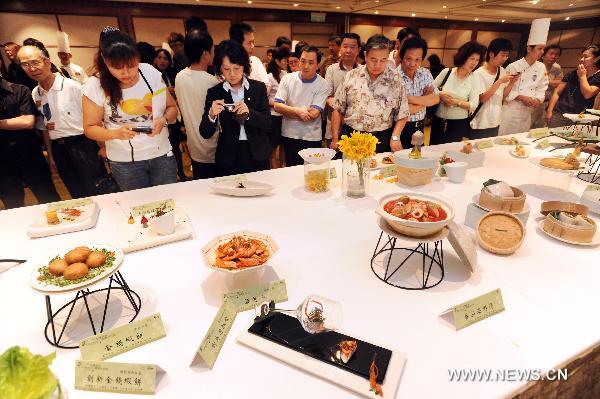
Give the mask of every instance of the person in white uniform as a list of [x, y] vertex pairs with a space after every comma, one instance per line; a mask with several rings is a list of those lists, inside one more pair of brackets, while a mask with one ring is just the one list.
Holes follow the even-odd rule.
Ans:
[[506, 97], [506, 102], [502, 109], [499, 135], [507, 135], [525, 132], [530, 130], [531, 126], [532, 114], [535, 110], [544, 100], [545, 93], [548, 86], [548, 80], [546, 68], [542, 62], [538, 61], [543, 54], [546, 42], [550, 22], [550, 18], [542, 18], [533, 21], [527, 45], [527, 53], [525, 57], [510, 64], [505, 71], [509, 74], [520, 74], [519, 78], [509, 91]]
[[57, 42], [58, 56], [61, 61], [61, 70], [65, 76], [74, 80], [83, 85], [88, 77], [85, 71], [82, 67], [71, 62], [72, 56], [68, 36], [65, 32], [59, 31], [57, 34]]
[[270, 91], [270, 84], [267, 72], [261, 60], [253, 54], [255, 45], [254, 32], [252, 26], [243, 22], [238, 22], [231, 25], [229, 32], [230, 39], [235, 41], [242, 45], [247, 52], [250, 58], [251, 71], [248, 78], [260, 81], [265, 84], [267, 93]]
[[18, 53], [19, 62], [27, 74], [38, 83], [32, 92], [33, 99], [44, 120], [42, 131], [44, 143], [48, 153], [48, 161], [51, 168], [57, 170], [73, 199], [105, 193], [98, 189], [100, 184], [106, 173], [103, 163], [98, 157], [99, 147], [96, 142], [87, 138], [83, 133], [82, 96], [82, 88], [80, 84], [57, 73], [51, 72], [51, 62], [37, 46], [22, 46]]

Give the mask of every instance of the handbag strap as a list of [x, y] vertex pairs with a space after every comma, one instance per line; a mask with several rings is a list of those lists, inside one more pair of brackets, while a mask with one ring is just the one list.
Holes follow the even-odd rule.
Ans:
[[449, 68], [449, 69], [441, 83], [441, 84], [438, 88], [438, 90], [442, 90], [444, 85], [445, 85], [452, 71], [452, 68]]
[[[469, 117], [469, 121], [473, 120], [482, 107], [483, 105], [483, 103], [479, 102], [478, 105], [474, 111]], [[500, 73], [500, 69], [499, 67], [495, 77], [495, 78], [492, 84], [492, 85], [499, 79]]]

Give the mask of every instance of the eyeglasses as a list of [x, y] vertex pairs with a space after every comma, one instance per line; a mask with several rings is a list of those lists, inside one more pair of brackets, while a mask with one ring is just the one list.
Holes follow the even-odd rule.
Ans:
[[43, 65], [43, 61], [39, 60], [34, 60], [30, 62], [24, 62], [20, 63], [20, 66], [24, 69], [37, 69], [39, 68]]

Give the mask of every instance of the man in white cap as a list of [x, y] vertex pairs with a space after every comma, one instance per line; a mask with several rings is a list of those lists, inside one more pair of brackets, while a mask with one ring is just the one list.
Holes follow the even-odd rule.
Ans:
[[506, 90], [510, 90], [507, 94], [505, 104], [502, 108], [499, 135], [509, 135], [529, 131], [531, 127], [531, 116], [534, 111], [543, 101], [549, 83], [546, 68], [539, 60], [543, 54], [549, 29], [550, 17], [533, 20], [527, 46], [527, 54], [522, 58], [510, 64], [505, 71], [509, 74], [519, 74], [520, 76], [512, 88], [508, 85]]
[[70, 78], [74, 80], [83, 85], [87, 77], [85, 70], [81, 67], [71, 62], [72, 55], [71, 53], [68, 35], [64, 32], [60, 31], [57, 34], [57, 38], [58, 56], [61, 61], [61, 70], [65, 76]]

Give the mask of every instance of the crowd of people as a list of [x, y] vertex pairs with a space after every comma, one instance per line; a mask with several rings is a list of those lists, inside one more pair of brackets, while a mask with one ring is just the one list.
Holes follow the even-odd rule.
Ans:
[[592, 108], [600, 88], [600, 46], [592, 44], [583, 51], [578, 68], [564, 75], [558, 62], [562, 49], [530, 34], [525, 56], [509, 64], [509, 56], [514, 49], [510, 40], [497, 37], [486, 47], [473, 41], [462, 44], [454, 56], [454, 67], [445, 67], [435, 53], [428, 56], [428, 44], [417, 31], [407, 28], [400, 30], [395, 40], [377, 34], [364, 41], [356, 32], [330, 38], [326, 57], [316, 46], [279, 36], [263, 63], [254, 53], [254, 27], [242, 22], [231, 24], [228, 40], [215, 44], [203, 20], [194, 16], [185, 20], [185, 33], [170, 33], [167, 39], [169, 49], [156, 49], [148, 43], [136, 43], [128, 34], [108, 26], [100, 32], [98, 53], [89, 75], [72, 61], [66, 33], [59, 32], [59, 66], [54, 65], [44, 44], [30, 37], [21, 45], [12, 42], [3, 44], [8, 59], [7, 74], [0, 79], [0, 197], [7, 208], [23, 206], [23, 186], [29, 186], [40, 203], [59, 200], [50, 172], [56, 170], [73, 198], [185, 181], [182, 148], [190, 155], [194, 180], [302, 164], [298, 150], [324, 146], [336, 149], [341, 135], [355, 131], [370, 132], [378, 138], [377, 152], [396, 151], [410, 146], [411, 136], [431, 120], [430, 145], [524, 132], [533, 127], [569, 125], [562, 115]]

